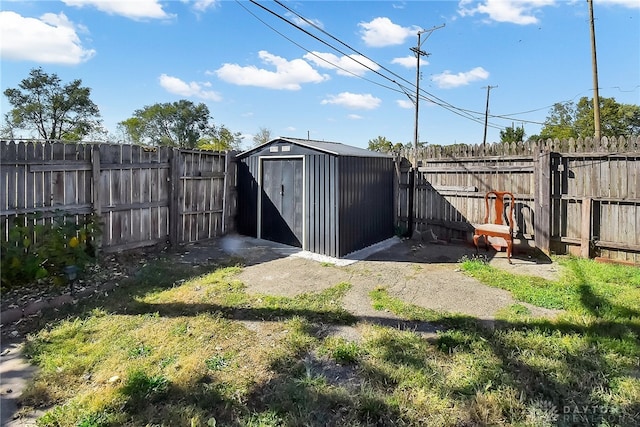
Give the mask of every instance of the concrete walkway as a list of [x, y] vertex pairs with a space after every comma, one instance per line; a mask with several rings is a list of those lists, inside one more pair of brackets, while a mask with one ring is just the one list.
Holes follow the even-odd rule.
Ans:
[[19, 343], [11, 343], [7, 344], [3, 343], [0, 350], [0, 426], [13, 427], [36, 426], [36, 414], [18, 419], [14, 419], [18, 411], [17, 401], [26, 386], [27, 382], [35, 372], [35, 367], [29, 363], [22, 355], [21, 350], [23, 346]]

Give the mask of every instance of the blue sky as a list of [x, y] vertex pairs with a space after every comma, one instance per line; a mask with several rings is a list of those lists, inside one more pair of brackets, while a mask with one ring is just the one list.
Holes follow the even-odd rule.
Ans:
[[[1, 7], [1, 89], [15, 88], [35, 66], [59, 76], [65, 84], [76, 78], [92, 89], [91, 99], [99, 106], [105, 126], [118, 139], [117, 123], [132, 116], [135, 110], [149, 105], [186, 99], [207, 105], [215, 122], [243, 135], [245, 148], [252, 144], [252, 136], [261, 128], [268, 128], [273, 136], [287, 136], [340, 142], [361, 147], [378, 135], [400, 143], [413, 142], [416, 59], [410, 48], [417, 45], [417, 31], [445, 26], [422, 35], [422, 50], [430, 54], [420, 64], [419, 140], [441, 145], [482, 142], [487, 89], [491, 85], [487, 142], [499, 141], [499, 131], [507, 126], [524, 124], [526, 135], [537, 134], [553, 103], [593, 96], [588, 3], [584, 0], [344, 1], [308, 1], [254, 2], [225, 0], [172, 1], [150, 0], [124, 1], [90, 0], [32, 1], [3, 1]], [[640, 0], [594, 0], [600, 96], [640, 105]], [[9, 109], [6, 97], [2, 96], [2, 115]]]

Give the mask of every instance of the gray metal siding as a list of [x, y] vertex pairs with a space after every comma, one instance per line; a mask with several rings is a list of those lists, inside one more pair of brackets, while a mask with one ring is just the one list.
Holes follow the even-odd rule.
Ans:
[[340, 184], [339, 191], [340, 199], [339, 222], [339, 247], [338, 256], [343, 256], [393, 236], [393, 160], [381, 158], [366, 158], [340, 157], [339, 162], [340, 170], [339, 175]]
[[306, 228], [308, 237], [305, 249], [313, 252], [338, 257], [337, 244], [338, 240], [337, 227], [336, 182], [336, 169], [337, 157], [321, 154], [307, 156], [307, 186], [306, 190], [307, 216]]
[[258, 157], [248, 157], [241, 159], [238, 163], [238, 210], [236, 224], [239, 233], [253, 237], [257, 237], [257, 219], [258, 209], [257, 205], [258, 191]]

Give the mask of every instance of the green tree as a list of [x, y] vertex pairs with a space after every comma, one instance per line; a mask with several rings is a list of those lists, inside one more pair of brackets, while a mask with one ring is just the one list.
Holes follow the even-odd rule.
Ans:
[[368, 141], [368, 150], [372, 151], [385, 152], [399, 151], [403, 148], [403, 144], [399, 143], [394, 144], [385, 137], [379, 136], [376, 138]]
[[502, 143], [520, 142], [524, 140], [525, 132], [523, 127], [517, 127], [511, 126], [513, 127], [508, 127], [500, 131], [500, 139]]
[[[616, 102], [614, 98], [600, 98], [601, 131], [602, 136], [613, 137], [636, 135], [640, 134], [640, 106], [629, 104], [621, 104]], [[578, 102], [576, 109], [575, 122], [575, 126], [579, 137], [594, 136], [595, 130], [593, 108], [593, 100], [583, 96]]]
[[[546, 139], [551, 138], [566, 139], [572, 137], [593, 137], [595, 130], [593, 112], [593, 100], [583, 96], [576, 104], [570, 102], [554, 104], [541, 130], [540, 138]], [[636, 135], [640, 134], [640, 106], [631, 104], [620, 104], [613, 98], [604, 98], [600, 97], [601, 129], [602, 136], [613, 137]]]
[[160, 145], [184, 148], [195, 148], [201, 138], [215, 135], [215, 130], [210, 123], [211, 119], [208, 107], [202, 103], [196, 105], [192, 102], [187, 100], [182, 100], [172, 103], [159, 103], [136, 110], [132, 117], [118, 123], [129, 141], [138, 144]]
[[118, 128], [123, 136], [123, 142], [129, 144], [142, 144], [144, 137], [144, 131], [145, 125], [143, 121], [138, 117], [132, 117], [130, 118], [118, 123]]
[[80, 140], [102, 128], [98, 106], [90, 99], [91, 89], [82, 85], [82, 81], [78, 79], [64, 85], [56, 74], [47, 74], [40, 68], [34, 68], [29, 72], [29, 77], [24, 79], [19, 83], [18, 88], [8, 88], [3, 92], [12, 108], [5, 116], [5, 125], [2, 133], [9, 133], [14, 137], [16, 130], [35, 131], [40, 138], [54, 140]]
[[549, 115], [545, 120], [543, 127], [539, 136], [543, 139], [555, 138], [562, 139], [566, 139], [578, 136], [574, 126], [575, 108], [573, 102], [566, 102], [564, 103], [555, 103], [550, 111]]
[[256, 135], [253, 136], [254, 146], [258, 146], [266, 143], [272, 139], [271, 132], [268, 128], [261, 127]]
[[232, 132], [223, 125], [218, 128], [214, 128], [212, 133], [200, 139], [197, 144], [197, 149], [217, 151], [239, 150], [242, 140], [240, 132], [234, 133]]

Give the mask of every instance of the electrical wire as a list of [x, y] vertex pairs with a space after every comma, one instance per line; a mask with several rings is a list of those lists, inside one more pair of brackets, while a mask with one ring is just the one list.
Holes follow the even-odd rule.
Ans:
[[[356, 63], [374, 73], [378, 76], [398, 86], [401, 90], [377, 82], [352, 72], [318, 55], [285, 35], [266, 22], [236, 0], [239, 5], [263, 24], [282, 37], [301, 49], [333, 67], [351, 75], [378, 86], [398, 93], [402, 93], [409, 97], [411, 101], [415, 103], [415, 97], [409, 95], [407, 87], [399, 83], [394, 79], [383, 74], [379, 71], [351, 56], [342, 50], [308, 31], [285, 17], [254, 0], [250, 0], [251, 3], [326, 46], [342, 55], [351, 59]], [[309, 25], [378, 67], [407, 84], [411, 91], [415, 90], [416, 85], [365, 55], [326, 31], [308, 19], [277, 0], [274, 2]], [[459, 116], [483, 125], [485, 113], [458, 107], [428, 92], [421, 88], [419, 98], [445, 109]], [[509, 116], [526, 113], [513, 113], [508, 115], [486, 115], [490, 118], [506, 120], [516, 120], [524, 123], [543, 124], [539, 122], [510, 117]], [[504, 126], [488, 122], [487, 126], [496, 129], [503, 129]], [[482, 116], [482, 118], [473, 116], [474, 114]], [[531, 110], [532, 113], [540, 110]]]
[[[325, 30], [317, 25], [312, 21], [301, 15], [278, 0], [273, 1], [279, 5], [311, 26], [352, 51], [371, 62], [388, 73], [411, 86], [411, 91], [415, 90], [416, 84], [408, 80], [370, 58], [366, 55], [329, 33]], [[480, 115], [484, 115], [484, 113], [457, 107], [421, 88], [422, 95], [420, 95], [420, 99], [441, 107], [459, 116], [483, 125], [485, 120], [482, 118], [473, 117], [472, 114]], [[406, 87], [401, 85], [394, 79], [382, 75], [379, 72], [375, 71], [380, 76], [398, 85], [407, 96], [415, 103], [413, 96], [409, 95]], [[297, 29], [309, 34], [309, 32], [303, 29], [298, 25], [284, 18], [272, 11], [269, 11], [284, 20]], [[323, 41], [324, 44], [333, 49], [346, 56], [348, 55], [328, 43]], [[502, 129], [503, 127], [496, 124], [489, 123], [488, 126], [497, 129]], [[364, 66], [365, 65], [348, 56], [354, 61]], [[366, 68], [371, 70], [370, 66]], [[315, 35], [314, 38], [318, 39]]]
[[[328, 47], [347, 57], [351, 58], [355, 62], [373, 72], [379, 76], [399, 86], [404, 94], [409, 96], [405, 86], [399, 84], [396, 80], [384, 75], [378, 71], [350, 56], [346, 53], [327, 42], [312, 34], [308, 31], [274, 11], [253, 0], [249, 0], [254, 4], [282, 20], [288, 24], [310, 36]], [[330, 34], [311, 21], [277, 1], [274, 2], [282, 6], [288, 11], [292, 13], [302, 20], [350, 49], [357, 54], [363, 57], [380, 68], [390, 73], [411, 86], [415, 87], [415, 84], [398, 75]], [[482, 113], [461, 109], [423, 90], [422, 91], [430, 96], [421, 95], [420, 98], [446, 109], [455, 114], [478, 123], [483, 124], [482, 119], [476, 118], [470, 115], [471, 113], [480, 114]], [[337, 68], [342, 68], [323, 58], [324, 61]], [[501, 126], [491, 124], [490, 127], [502, 130]], [[376, 83], [380, 86], [398, 92], [398, 90]], [[350, 74], [368, 81], [372, 80], [365, 79], [361, 76], [352, 73]], [[313, 53], [296, 43], [295, 44], [308, 52]], [[437, 101], [431, 98], [437, 99]]]

